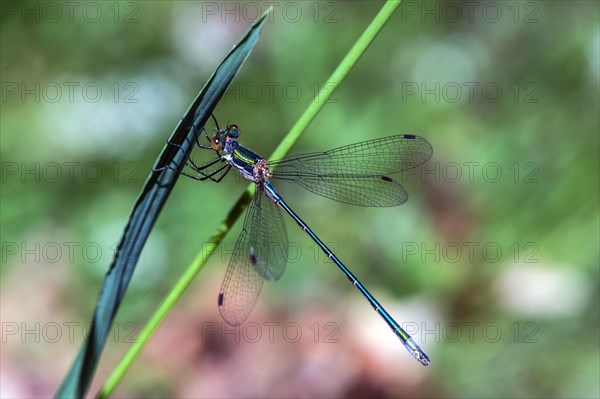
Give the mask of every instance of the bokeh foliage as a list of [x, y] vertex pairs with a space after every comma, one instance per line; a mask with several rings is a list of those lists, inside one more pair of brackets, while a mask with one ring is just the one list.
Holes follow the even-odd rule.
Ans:
[[[389, 332], [382, 328], [374, 337], [383, 343], [365, 347], [361, 331], [381, 323], [334, 268], [327, 264], [293, 223], [288, 223], [289, 238], [302, 252], [281, 281], [264, 289], [253, 321], [284, 320], [309, 324], [322, 318], [339, 324], [338, 345], [314, 344], [314, 354], [348, 357], [345, 380], [331, 370], [318, 373], [323, 391], [303, 385], [302, 365], [310, 364], [303, 353], [266, 344], [255, 351], [266, 359], [262, 365], [236, 354], [244, 348], [230, 342], [203, 342], [200, 325], [208, 321], [219, 323], [215, 298], [239, 225], [211, 261], [174, 316], [167, 319], [144, 361], [134, 366], [118, 392], [124, 395], [179, 396], [183, 395], [272, 396], [278, 395], [486, 397], [598, 397], [599, 272], [599, 27], [597, 2], [493, 2], [502, 13], [496, 22], [492, 8], [462, 3], [406, 2], [396, 14], [302, 138], [293, 153], [317, 151], [370, 138], [400, 133], [419, 133], [434, 145], [434, 157], [418, 174], [401, 177], [412, 197], [406, 205], [392, 209], [364, 209], [331, 202], [284, 183], [279, 191], [324, 240], [334, 243], [339, 255], [399, 318], [440, 332], [416, 336], [433, 359], [430, 368], [421, 370], [397, 349], [394, 371], [384, 366]], [[187, 106], [219, 61], [254, 18], [253, 8], [234, 2], [154, 2], [80, 3], [71, 20], [63, 3], [55, 3], [63, 14], [55, 20], [44, 2], [2, 2], [0, 62], [2, 93], [0, 120], [2, 171], [1, 207], [2, 243], [2, 323], [88, 322], [99, 288], [130, 209], [157, 154]], [[241, 141], [260, 154], [269, 154], [311, 100], [320, 85], [377, 12], [382, 2], [280, 2], [256, 49], [215, 114], [221, 124], [235, 122], [242, 127]], [[218, 186], [180, 179], [148, 243], [117, 320], [142, 324], [221, 220], [246, 183], [232, 176]], [[81, 340], [51, 344], [6, 336], [2, 352], [3, 382], [22, 396], [54, 392]], [[247, 391], [221, 388], [214, 381], [233, 379], [238, 385], [253, 380], [251, 368], [263, 368], [262, 384]], [[196, 356], [166, 355], [173, 336], [197, 349]], [[106, 375], [126, 345], [121, 338], [112, 348], [99, 375]], [[481, 330], [492, 323], [499, 325], [503, 336], [496, 342]], [[451, 322], [461, 327], [461, 339], [453, 339]], [[467, 324], [476, 325], [473, 339], [469, 339]], [[95, 3], [102, 14], [97, 20], [90, 5]], [[250, 2], [263, 11], [268, 5]], [[54, 242], [63, 253], [56, 258]], [[94, 102], [97, 86], [103, 93]]]

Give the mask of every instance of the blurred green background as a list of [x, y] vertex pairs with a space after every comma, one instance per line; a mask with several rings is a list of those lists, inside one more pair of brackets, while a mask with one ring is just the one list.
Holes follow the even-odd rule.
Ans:
[[[398, 10], [294, 148], [291, 154], [321, 150], [390, 134], [413, 133], [426, 137], [434, 147], [433, 159], [415, 173], [399, 176], [412, 198], [399, 208], [369, 209], [335, 203], [287, 183], [276, 185], [291, 205], [422, 345], [433, 361], [426, 369], [413, 360], [368, 304], [293, 222], [287, 221], [291, 247], [287, 272], [277, 284], [266, 284], [248, 322], [237, 330], [223, 324], [217, 309], [217, 295], [241, 222], [230, 233], [117, 388], [114, 397], [599, 397], [599, 111], [600, 30], [598, 1], [408, 2]], [[236, 122], [242, 129], [241, 142], [266, 157], [284, 136], [383, 4], [377, 1], [327, 2], [1, 2], [1, 243], [1, 397], [46, 397], [54, 393], [76, 355], [88, 326], [102, 281], [133, 204], [162, 146], [207, 78], [256, 17], [272, 4], [273, 12], [254, 51], [215, 113], [221, 124]], [[233, 175], [218, 185], [180, 178], [147, 243], [102, 358], [91, 394], [97, 391], [152, 312], [223, 219], [247, 184]]]

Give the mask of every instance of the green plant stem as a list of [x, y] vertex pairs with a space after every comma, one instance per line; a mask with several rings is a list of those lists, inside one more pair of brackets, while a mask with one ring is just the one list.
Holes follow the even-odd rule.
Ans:
[[[130, 347], [112, 373], [98, 394], [97, 398], [106, 398], [110, 395], [168, 313], [182, 295], [228, 232], [247, 206], [256, 187], [252, 183], [248, 188], [239, 198], [217, 230], [186, 270], [141, 331], [137, 341]], [[388, 0], [373, 20], [322, 87], [316, 98], [310, 105], [274, 151], [269, 159], [279, 159], [285, 156], [333, 93], [385, 24], [401, 1]]]

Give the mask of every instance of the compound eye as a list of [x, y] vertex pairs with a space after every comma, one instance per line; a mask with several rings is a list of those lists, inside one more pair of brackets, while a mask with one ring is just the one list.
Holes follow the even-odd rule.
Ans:
[[210, 142], [213, 149], [218, 151], [221, 150], [222, 150], [222, 143], [221, 139], [217, 136], [216, 135], [212, 137]]
[[229, 137], [236, 138], [238, 137], [240, 133], [239, 126], [238, 126], [234, 124], [230, 124], [227, 129]]

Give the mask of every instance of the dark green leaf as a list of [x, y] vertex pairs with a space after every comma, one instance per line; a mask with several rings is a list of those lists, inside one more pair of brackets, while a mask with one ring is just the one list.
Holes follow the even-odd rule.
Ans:
[[226, 57], [200, 92], [169, 139], [172, 144], [166, 144], [150, 175], [132, 210], [114, 259], [105, 278], [93, 317], [90, 335], [80, 351], [72, 367], [57, 393], [56, 397], [83, 397], [88, 389], [106, 341], [108, 332], [123, 298], [144, 245], [159, 214], [178, 178], [195, 143], [195, 132], [201, 131], [217, 104], [255, 45], [267, 15], [266, 13], [254, 24], [248, 32]]

